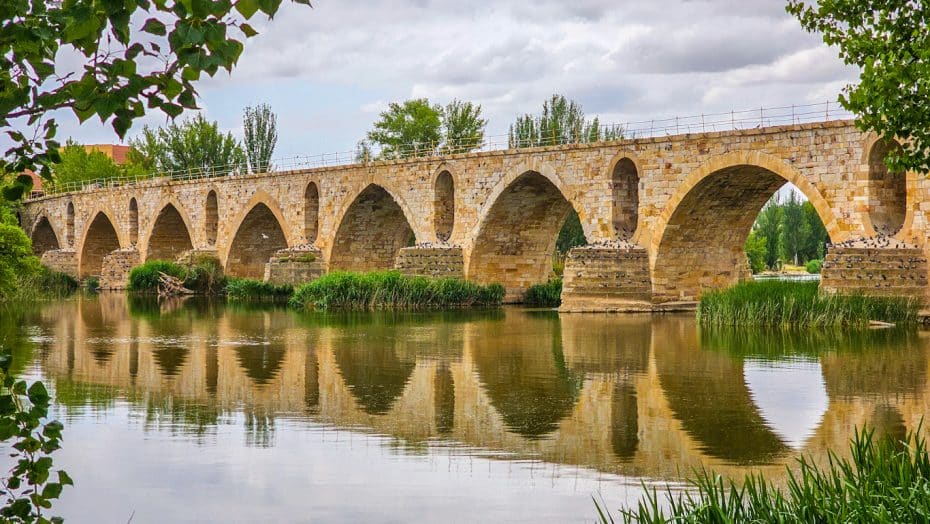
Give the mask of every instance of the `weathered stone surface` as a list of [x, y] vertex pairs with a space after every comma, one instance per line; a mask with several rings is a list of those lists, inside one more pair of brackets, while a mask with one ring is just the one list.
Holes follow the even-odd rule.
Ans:
[[821, 290], [833, 293], [860, 293], [876, 296], [888, 296], [911, 297], [926, 303], [928, 261], [924, 251], [918, 248], [866, 248], [832, 247], [826, 257], [822, 269]]
[[424, 276], [438, 278], [447, 277], [464, 278], [464, 257], [462, 248], [457, 246], [448, 246], [446, 247], [410, 247], [401, 249], [397, 257], [395, 268], [406, 275]]
[[799, 125], [466, 154], [188, 181], [161, 179], [112, 188], [100, 188], [30, 200], [24, 206], [22, 224], [34, 239], [38, 250], [75, 249], [79, 276], [100, 275], [106, 253], [135, 245], [142, 261], [159, 254], [174, 255], [188, 249], [215, 250], [228, 275], [262, 278], [273, 255], [281, 249], [309, 244], [319, 249], [326, 270], [371, 270], [416, 265], [400, 258], [403, 247], [442, 240], [461, 247], [464, 277], [482, 283], [501, 282], [510, 296], [520, 296], [530, 285], [547, 280], [557, 233], [570, 209], [578, 212], [587, 241], [594, 243], [622, 238], [644, 248], [648, 257], [652, 302], [661, 303], [695, 300], [704, 289], [729, 285], [749, 275], [743, 245], [755, 216], [774, 191], [790, 181], [811, 201], [834, 243], [884, 233], [912, 242], [926, 257], [930, 206], [930, 180], [911, 174], [887, 173], [880, 159], [894, 147], [860, 131], [849, 120]]
[[72, 250], [52, 250], [41, 253], [41, 263], [46, 266], [56, 271], [62, 272], [77, 278], [78, 276], [78, 261], [76, 252]]
[[651, 310], [652, 294], [649, 267], [648, 252], [643, 247], [634, 246], [622, 248], [600, 247], [585, 247], [572, 249], [566, 260], [563, 277], [562, 303], [559, 311], [566, 312], [613, 311], [622, 312]]
[[271, 283], [297, 285], [309, 282], [318, 278], [326, 272], [325, 265], [323, 261], [322, 253], [319, 249], [311, 247], [305, 247], [298, 249], [287, 249], [276, 252], [265, 266], [264, 280]]
[[127, 248], [109, 252], [103, 259], [102, 264], [102, 268], [99, 278], [100, 289], [109, 290], [121, 290], [127, 288], [129, 274], [132, 268], [140, 264], [141, 259], [138, 251], [133, 248]]

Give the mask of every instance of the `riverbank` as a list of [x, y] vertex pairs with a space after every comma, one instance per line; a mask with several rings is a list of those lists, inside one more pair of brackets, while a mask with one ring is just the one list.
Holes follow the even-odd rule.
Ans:
[[766, 280], [743, 282], [726, 289], [709, 291], [703, 295], [698, 305], [698, 318], [701, 325], [718, 326], [812, 327], [868, 327], [872, 321], [900, 325], [912, 325], [917, 323], [919, 304], [911, 299], [892, 297], [875, 297], [860, 295], [840, 295], [820, 293], [818, 282], [798, 282]]

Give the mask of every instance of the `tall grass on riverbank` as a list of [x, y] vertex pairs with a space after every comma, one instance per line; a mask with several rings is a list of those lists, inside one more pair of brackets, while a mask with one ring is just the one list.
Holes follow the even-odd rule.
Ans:
[[278, 285], [254, 279], [236, 278], [228, 278], [226, 285], [225, 292], [228, 299], [237, 302], [286, 302], [292, 295], [294, 291], [293, 286], [287, 285]]
[[[925, 438], [918, 434], [910, 434], [902, 441], [878, 435], [872, 431], [857, 432], [850, 445], [850, 459], [831, 452], [827, 465], [817, 465], [808, 458], [799, 458], [799, 472], [789, 471], [786, 487], [780, 488], [760, 475], [748, 475], [741, 484], [702, 471], [692, 483], [694, 490], [677, 495], [667, 492], [662, 505], [654, 489], [634, 508], [619, 511], [623, 521], [629, 523], [776, 522], [816, 522], [831, 523], [860, 522], [927, 522], [930, 511], [930, 467]], [[612, 516], [598, 504], [601, 522], [613, 522]]]
[[537, 284], [530, 287], [527, 291], [524, 297], [524, 304], [529, 306], [544, 307], [557, 307], [561, 304], [562, 278], [555, 278], [543, 284]]
[[788, 327], [867, 326], [871, 320], [900, 324], [913, 324], [917, 322], [918, 304], [911, 299], [894, 297], [873, 297], [861, 295], [835, 295], [819, 293], [818, 282], [793, 282], [772, 280], [743, 282], [727, 289], [707, 292], [702, 296], [698, 309], [698, 318], [701, 325], [719, 326], [732, 325]]
[[368, 273], [334, 272], [323, 276], [316, 280], [298, 287], [290, 301], [293, 307], [301, 309], [332, 310], [419, 309], [451, 309], [475, 307], [489, 307], [501, 305], [505, 292], [503, 286], [496, 284], [485, 286], [459, 279], [451, 278], [432, 279], [424, 277], [406, 276], [396, 271], [384, 271]]
[[223, 274], [222, 268], [217, 260], [209, 257], [204, 257], [187, 264], [180, 264], [175, 262], [159, 260], [151, 260], [133, 268], [129, 275], [129, 289], [134, 292], [149, 293], [157, 293], [161, 273], [183, 280], [185, 288], [198, 293], [211, 295], [220, 293], [226, 286], [226, 280]]

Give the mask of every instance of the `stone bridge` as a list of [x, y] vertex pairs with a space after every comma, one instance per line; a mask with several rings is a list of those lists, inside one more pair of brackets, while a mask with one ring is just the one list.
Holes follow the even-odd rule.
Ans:
[[824, 288], [924, 297], [927, 292], [927, 239], [930, 181], [915, 174], [890, 173], [882, 161], [894, 143], [859, 131], [851, 121], [828, 121], [777, 127], [486, 152], [183, 181], [164, 178], [118, 187], [93, 188], [26, 201], [20, 218], [44, 263], [79, 277], [98, 276], [106, 289], [124, 287], [129, 268], [143, 261], [203, 254], [216, 257], [230, 275], [282, 282], [306, 281], [326, 271], [397, 268], [411, 274], [462, 276], [481, 283], [501, 282], [506, 288], [508, 300], [517, 302], [530, 285], [548, 280], [557, 234], [570, 210], [577, 210], [589, 246], [573, 250], [566, 263], [563, 301], [565, 310], [635, 310], [696, 300], [702, 290], [730, 284], [750, 274], [742, 246], [759, 211], [776, 190], [790, 181], [813, 203], [834, 244], [889, 235], [894, 239], [831, 247], [824, 269]]

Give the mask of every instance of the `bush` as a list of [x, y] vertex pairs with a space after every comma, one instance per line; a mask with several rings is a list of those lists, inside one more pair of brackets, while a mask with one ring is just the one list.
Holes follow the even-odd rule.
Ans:
[[805, 267], [807, 272], [811, 274], [817, 274], [821, 273], [822, 265], [823, 261], [820, 259], [812, 259], [806, 263]]
[[225, 286], [225, 278], [218, 260], [212, 257], [203, 257], [191, 261], [187, 266], [178, 263], [160, 260], [152, 260], [132, 269], [129, 276], [129, 289], [136, 292], [151, 293], [157, 292], [161, 273], [163, 273], [182, 280], [186, 288], [197, 293], [208, 294], [216, 294], [221, 292]]
[[290, 300], [291, 307], [323, 310], [334, 309], [368, 310], [373, 309], [450, 309], [501, 305], [505, 292], [503, 286], [496, 284], [484, 286], [456, 278], [435, 279], [406, 276], [396, 271], [365, 273], [333, 272], [298, 288]]
[[[831, 452], [827, 464], [821, 467], [809, 458], [799, 458], [799, 472], [789, 471], [786, 486], [781, 487], [767, 480], [760, 474], [749, 474], [739, 483], [702, 471], [692, 483], [694, 489], [678, 495], [668, 492], [663, 505], [654, 489], [633, 509], [621, 510], [623, 521], [632, 523], [703, 522], [926, 522], [930, 509], [930, 461], [924, 437], [916, 433], [905, 436], [902, 442], [890, 436], [878, 436], [872, 431], [858, 431], [850, 445], [850, 459]], [[601, 522], [612, 522], [612, 518], [598, 505]]]
[[187, 272], [184, 267], [177, 263], [159, 260], [150, 260], [132, 269], [129, 275], [129, 290], [137, 292], [157, 292], [161, 273], [183, 280]]
[[727, 289], [706, 292], [701, 298], [698, 308], [698, 317], [701, 325], [752, 325], [777, 327], [800, 326], [867, 326], [871, 320], [912, 325], [917, 322], [918, 304], [914, 300], [896, 297], [875, 297], [858, 294], [846, 295], [829, 295], [819, 293], [819, 284], [815, 282], [796, 282], [772, 280], [743, 282]]
[[100, 287], [99, 281], [97, 277], [89, 277], [84, 280], [84, 286], [85, 290], [91, 293], [95, 293], [99, 291]]
[[277, 285], [253, 279], [229, 278], [226, 283], [225, 290], [228, 299], [235, 301], [284, 301], [291, 297], [294, 291], [293, 286], [287, 285]]
[[561, 303], [562, 280], [557, 278], [549, 281], [544, 284], [539, 284], [531, 286], [527, 291], [524, 297], [524, 302], [526, 305], [543, 307], [558, 307]]

